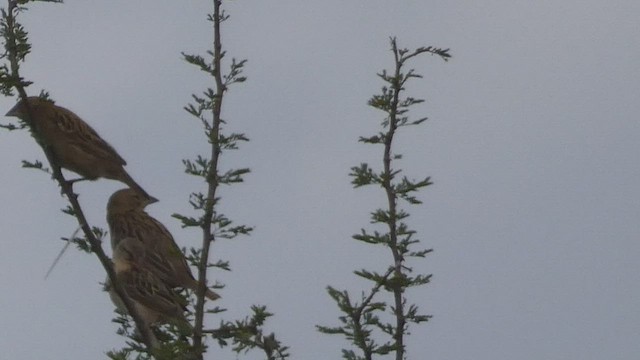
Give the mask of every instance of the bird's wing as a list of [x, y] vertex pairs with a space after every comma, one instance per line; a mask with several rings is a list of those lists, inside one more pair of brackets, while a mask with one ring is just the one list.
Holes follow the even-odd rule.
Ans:
[[126, 165], [126, 161], [117, 153], [115, 149], [98, 135], [96, 131], [74, 113], [64, 108], [58, 106], [52, 117], [58, 130], [67, 135], [66, 138], [71, 142], [83, 149], [84, 151], [89, 153], [93, 152], [97, 154], [99, 158], [110, 158], [122, 165]]
[[174, 267], [169, 259], [164, 256], [157, 248], [152, 249], [146, 249], [146, 250], [143, 256], [140, 260], [142, 266], [144, 266], [148, 270], [154, 273], [159, 277], [165, 281], [169, 281], [174, 273], [175, 272]]
[[181, 313], [185, 311], [185, 304], [177, 299], [180, 298], [152, 273], [143, 269], [134, 268], [121, 275], [120, 279], [128, 296], [133, 300], [150, 309], [170, 317], [180, 316]]
[[162, 223], [151, 217], [150, 218], [155, 226], [156, 240], [158, 243], [157, 247], [170, 265], [172, 270], [172, 274], [186, 271], [191, 278], [193, 278], [191, 271], [182, 251], [178, 246], [171, 234]]

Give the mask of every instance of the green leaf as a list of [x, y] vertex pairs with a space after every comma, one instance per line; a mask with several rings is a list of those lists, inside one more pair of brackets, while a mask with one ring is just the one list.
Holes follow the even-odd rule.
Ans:
[[192, 217], [188, 217], [175, 213], [171, 216], [181, 221], [182, 222], [182, 226], [183, 228], [190, 227], [201, 227], [203, 223], [201, 219], [196, 219]]
[[354, 186], [356, 188], [377, 183], [381, 183], [382, 179], [371, 169], [367, 163], [361, 163], [359, 167], [352, 167], [349, 175], [353, 178], [351, 182]]
[[38, 160], [33, 161], [35, 162], [31, 162], [24, 160], [22, 160], [22, 166], [23, 168], [27, 168], [39, 170], [51, 175], [52, 173], [50, 169], [45, 167], [44, 166], [42, 162]]
[[208, 159], [199, 155], [198, 155], [196, 159], [192, 161], [187, 159], [183, 160], [183, 164], [185, 167], [185, 173], [192, 175], [206, 178], [211, 168], [211, 161]]
[[244, 175], [250, 172], [250, 168], [244, 168], [240, 169], [232, 169], [219, 176], [218, 181], [221, 184], [227, 184], [238, 183], [243, 182], [243, 175]]
[[215, 69], [214, 65], [207, 62], [203, 57], [199, 55], [187, 54], [182, 51], [182, 55], [185, 61], [199, 68], [203, 71], [211, 75], [211, 76], [215, 76]]
[[389, 242], [389, 237], [388, 233], [382, 234], [376, 231], [372, 235], [365, 231], [365, 229], [361, 229], [361, 233], [359, 234], [352, 235], [352, 238], [356, 240], [371, 244], [381, 244], [381, 243], [385, 244]]

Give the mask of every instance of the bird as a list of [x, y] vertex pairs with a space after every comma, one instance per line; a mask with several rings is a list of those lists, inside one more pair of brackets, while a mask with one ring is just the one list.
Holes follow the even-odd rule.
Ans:
[[[110, 231], [112, 249], [116, 249], [124, 239], [133, 238], [142, 244], [146, 250], [144, 259], [140, 261], [157, 276], [172, 288], [179, 287], [187, 288], [198, 294], [199, 284], [194, 277], [184, 255], [165, 226], [157, 220], [146, 213], [145, 208], [151, 201], [132, 189], [120, 189], [112, 194], [107, 205], [107, 220]], [[207, 288], [204, 295], [211, 300], [216, 300], [220, 298], [218, 294]]]
[[51, 100], [36, 96], [32, 96], [18, 102], [5, 116], [19, 118], [28, 124], [38, 143], [44, 148], [50, 149], [57, 166], [70, 170], [89, 180], [95, 180], [99, 178], [105, 178], [120, 181], [147, 197], [152, 198], [141, 186], [137, 184], [124, 168], [126, 161], [118, 154], [114, 148], [99, 136], [97, 132], [77, 115], [71, 111], [63, 107], [55, 105]]
[[[191, 333], [193, 328], [185, 316], [187, 301], [177, 294], [152, 271], [146, 267], [143, 260], [146, 255], [146, 249], [138, 239], [129, 237], [121, 240], [113, 253], [113, 263], [116, 281], [120, 284], [126, 296], [132, 301], [136, 311], [147, 326], [170, 323], [176, 325], [180, 330]], [[121, 310], [125, 310], [122, 301], [116, 293], [111, 284], [108, 280], [105, 286], [109, 291], [113, 303]]]

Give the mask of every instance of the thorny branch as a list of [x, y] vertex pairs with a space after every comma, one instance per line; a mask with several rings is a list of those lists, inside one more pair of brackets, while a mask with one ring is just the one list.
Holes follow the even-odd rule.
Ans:
[[[219, 183], [217, 170], [219, 157], [221, 152], [219, 141], [211, 141], [211, 158], [206, 179], [208, 184], [207, 195], [204, 210], [204, 215], [202, 227], [203, 232], [201, 257], [198, 266], [198, 277], [199, 285], [195, 310], [195, 320], [193, 345], [202, 360], [203, 336], [202, 332], [204, 319], [205, 294], [207, 283], [207, 271], [211, 244], [215, 239], [212, 227], [212, 221], [216, 197], [216, 193]], [[216, 85], [216, 90], [212, 112], [213, 119], [209, 135], [211, 139], [217, 140], [219, 136], [221, 120], [222, 102], [226, 87], [223, 82], [221, 70], [222, 47], [220, 30], [221, 16], [221, 0], [214, 0], [214, 11], [213, 15], [214, 35], [213, 73]]]
[[[78, 200], [78, 195], [73, 191], [72, 184], [65, 179], [50, 148], [43, 146], [44, 152], [52, 170], [52, 175], [59, 185], [63, 194], [67, 197], [74, 215], [87, 240], [90, 244], [91, 250], [98, 258], [105, 270], [118, 295], [123, 300], [128, 312], [133, 318], [142, 336], [147, 349], [152, 352], [154, 345], [157, 341], [149, 328], [145, 326], [132, 303], [116, 280], [111, 260], [105, 253], [102, 248], [101, 242], [95, 235], [88, 223]], [[16, 30], [21, 27], [16, 20], [17, 15], [21, 10], [26, 1], [14, 0], [8, 0], [8, 10], [3, 12], [3, 33], [5, 40], [5, 54], [2, 56], [8, 59], [10, 67], [10, 79], [6, 79], [16, 90], [21, 101], [27, 99], [26, 87], [32, 83], [22, 80], [19, 72], [20, 64], [30, 49], [29, 45], [25, 43], [18, 44]], [[34, 122], [29, 120], [27, 124], [31, 129], [36, 138], [39, 130], [33, 126]], [[25, 100], [26, 112], [30, 120], [33, 113]], [[20, 56], [17, 52], [20, 45], [26, 50]]]

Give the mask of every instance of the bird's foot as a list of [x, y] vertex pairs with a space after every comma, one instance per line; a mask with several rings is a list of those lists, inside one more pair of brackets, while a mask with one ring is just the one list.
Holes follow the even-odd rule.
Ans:
[[74, 193], [73, 186], [76, 182], [78, 182], [87, 180], [89, 179], [83, 178], [76, 178], [78, 179], [66, 180], [65, 180], [63, 185], [61, 189], [61, 195], [70, 194], [74, 196], [78, 196]]

